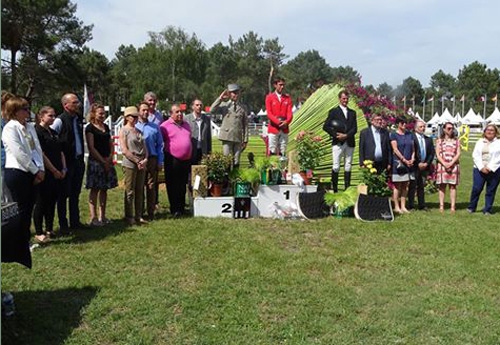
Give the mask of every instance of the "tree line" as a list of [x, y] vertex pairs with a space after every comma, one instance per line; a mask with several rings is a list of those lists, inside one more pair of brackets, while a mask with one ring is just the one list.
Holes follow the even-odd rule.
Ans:
[[[197, 96], [208, 106], [228, 83], [236, 82], [244, 88], [244, 100], [255, 113], [264, 107], [264, 95], [270, 91], [270, 80], [273, 75], [283, 76], [287, 82], [287, 89], [295, 103], [302, 102], [319, 87], [326, 83], [360, 83], [361, 74], [350, 66], [330, 66], [317, 50], [302, 51], [290, 60], [278, 38], [264, 38], [251, 31], [237, 38], [229, 36], [227, 44], [220, 42], [209, 47], [193, 33], [188, 33], [180, 27], [168, 26], [160, 32], [148, 32], [149, 40], [143, 47], [121, 45], [110, 62], [104, 54], [84, 46], [92, 39], [93, 25], [86, 25], [75, 16], [76, 5], [67, 0], [4, 0], [2, 4], [2, 49], [10, 53], [2, 57], [2, 88], [26, 97], [34, 107], [49, 104], [60, 110], [59, 98], [63, 92], [74, 92], [81, 95], [85, 83], [95, 99], [109, 106], [112, 114], [119, 115], [121, 106], [138, 103], [146, 91], [153, 91], [158, 95], [160, 107], [164, 109], [172, 102], [189, 103]], [[423, 100], [433, 97], [437, 99], [465, 96], [466, 109], [473, 107], [475, 111], [482, 111], [482, 103], [477, 100], [482, 96], [493, 97], [500, 92], [500, 72], [497, 68], [491, 69], [477, 60], [461, 68], [456, 77], [440, 70], [431, 76], [430, 86], [424, 89], [420, 81], [410, 76], [395, 88], [385, 82], [377, 86], [363, 85], [368, 92], [395, 100], [400, 106], [405, 96], [407, 107], [415, 104], [415, 111], [422, 113]], [[487, 112], [493, 111], [493, 104], [489, 102]]]

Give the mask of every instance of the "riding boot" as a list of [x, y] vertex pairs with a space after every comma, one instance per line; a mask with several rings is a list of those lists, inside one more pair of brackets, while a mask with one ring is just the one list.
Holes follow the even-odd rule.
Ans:
[[336, 193], [338, 192], [338, 181], [339, 173], [332, 170], [331, 179], [331, 184], [333, 192]]
[[344, 179], [345, 189], [346, 189], [350, 186], [351, 176], [351, 172], [349, 171], [345, 171], [344, 174]]

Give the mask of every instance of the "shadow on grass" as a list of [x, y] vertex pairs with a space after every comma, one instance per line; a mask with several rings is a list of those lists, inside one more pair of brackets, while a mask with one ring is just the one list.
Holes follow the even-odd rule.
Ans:
[[48, 344], [52, 345], [63, 344], [73, 331], [81, 325], [82, 311], [96, 295], [98, 288], [89, 286], [81, 288], [72, 288], [50, 291], [30, 291], [12, 292], [15, 299], [15, 315], [11, 317], [7, 318], [2, 317], [2, 323], [1, 327], [2, 331], [1, 338], [3, 344], [15, 345], [16, 344]]
[[88, 227], [88, 228], [72, 230], [71, 235], [59, 237], [49, 243], [50, 246], [61, 244], [76, 243], [84, 243], [104, 240], [105, 238], [110, 237], [116, 236], [130, 231], [134, 231], [134, 227], [129, 225], [123, 220], [115, 220], [110, 224], [104, 226], [96, 227]]

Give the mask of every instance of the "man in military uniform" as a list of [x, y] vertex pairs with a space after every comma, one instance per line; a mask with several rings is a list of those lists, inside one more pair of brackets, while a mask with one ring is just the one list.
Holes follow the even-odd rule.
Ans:
[[234, 167], [238, 167], [240, 162], [240, 156], [242, 151], [246, 148], [248, 141], [248, 116], [249, 112], [247, 106], [239, 102], [241, 87], [236, 84], [229, 84], [227, 89], [222, 92], [212, 105], [210, 110], [212, 114], [221, 114], [223, 118], [219, 134], [219, 138], [222, 142], [223, 150], [224, 155], [232, 154], [234, 158]]

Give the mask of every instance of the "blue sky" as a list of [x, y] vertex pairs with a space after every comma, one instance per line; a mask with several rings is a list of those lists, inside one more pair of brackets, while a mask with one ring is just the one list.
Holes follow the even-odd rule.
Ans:
[[456, 77], [460, 69], [476, 60], [492, 68], [500, 68], [500, 25], [498, 19], [500, 11], [500, 2], [491, 0], [461, 1], [441, 0], [353, 0], [349, 1], [327, 0], [276, 0], [272, 1], [254, 0], [245, 2], [222, 0], [203, 1], [119, 0], [73, 0], [77, 5], [77, 16], [87, 24], [94, 24], [93, 39], [87, 46], [104, 54], [111, 60], [120, 44], [142, 47], [148, 40], [148, 31], [159, 32], [170, 25], [183, 28], [188, 33], [195, 33], [209, 48], [219, 41], [228, 45], [228, 37], [238, 38], [252, 30], [265, 39], [278, 37], [285, 53], [293, 59], [299, 52], [316, 49], [332, 67], [349, 65], [361, 73], [363, 83], [377, 86], [384, 81], [395, 87], [409, 76], [419, 79], [424, 87], [428, 85], [431, 76], [440, 69]]

